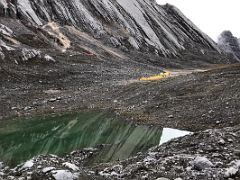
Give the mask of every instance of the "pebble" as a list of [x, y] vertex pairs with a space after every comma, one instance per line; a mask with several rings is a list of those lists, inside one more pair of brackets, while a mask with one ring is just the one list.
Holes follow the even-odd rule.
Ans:
[[218, 143], [221, 145], [225, 145], [225, 140], [221, 138]]
[[27, 111], [33, 109], [31, 106], [28, 106], [24, 108], [24, 111]]
[[57, 98], [53, 98], [49, 99], [49, 102], [53, 102], [57, 101]]

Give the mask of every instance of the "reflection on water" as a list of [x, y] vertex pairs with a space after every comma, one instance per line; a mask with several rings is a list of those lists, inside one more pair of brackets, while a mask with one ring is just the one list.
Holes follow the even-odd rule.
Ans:
[[162, 135], [160, 139], [160, 141], [159, 145], [161, 145], [166, 142], [170, 141], [172, 139], [180, 137], [191, 134], [192, 133], [188, 131], [184, 131], [175, 129], [167, 128], [163, 128]]
[[91, 112], [84, 112], [82, 113], [74, 113], [68, 114], [34, 118], [30, 119], [18, 119], [7, 121], [0, 125], [0, 160], [7, 162], [10, 165], [14, 165], [40, 154], [53, 154], [62, 155], [77, 149], [88, 147], [95, 147], [101, 144], [107, 144], [111, 145], [104, 149], [97, 158], [98, 161], [106, 162], [107, 161], [127, 158], [137, 152], [146, 150], [150, 147], [158, 144], [162, 133], [161, 129], [155, 127], [137, 126], [118, 120], [114, 116], [107, 113]]
[[[42, 154], [50, 154], [63, 155], [72, 151], [75, 150], [88, 147], [95, 147], [102, 144], [107, 144], [95, 158], [90, 161], [97, 162], [107, 162], [113, 160], [124, 159], [141, 151], [145, 151], [151, 147], [159, 144], [161, 137], [161, 142], [166, 141], [166, 137], [162, 135], [162, 128], [156, 127], [138, 126], [119, 120], [112, 114], [101, 112], [82, 112], [80, 113], [72, 113], [57, 115], [49, 115], [45, 117], [38, 117], [27, 119], [16, 119], [4, 121], [0, 125], [0, 161], [3, 161], [12, 166], [32, 158], [34, 156]], [[170, 135], [163, 130], [163, 134]]]

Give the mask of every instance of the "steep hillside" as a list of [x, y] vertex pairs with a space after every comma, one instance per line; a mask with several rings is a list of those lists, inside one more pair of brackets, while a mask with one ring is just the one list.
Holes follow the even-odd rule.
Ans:
[[157, 5], [155, 1], [145, 0], [134, 0], [130, 1], [124, 0], [105, 0], [101, 1], [95, 0], [83, 0], [69, 1], [63, 0], [51, 1], [45, 0], [41, 1], [37, 0], [18, 0], [14, 1], [0, 0], [0, 16], [20, 19], [25, 22], [29, 22], [40, 27], [52, 21], [56, 22], [62, 25], [68, 25], [76, 27], [89, 33], [96, 38], [99, 38], [110, 43], [114, 46], [129, 47], [158, 53], [165, 56], [170, 55], [177, 55], [179, 51], [186, 49], [189, 46], [195, 47], [202, 46], [202, 48], [207, 48], [217, 50], [219, 49], [216, 45], [208, 36], [203, 33], [176, 8], [170, 5], [163, 6]]

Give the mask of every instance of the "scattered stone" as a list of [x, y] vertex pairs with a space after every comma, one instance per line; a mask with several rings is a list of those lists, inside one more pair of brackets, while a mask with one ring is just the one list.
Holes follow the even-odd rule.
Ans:
[[228, 178], [233, 178], [237, 176], [235, 175], [240, 175], [240, 171], [239, 173], [240, 167], [240, 160], [236, 160], [238, 161], [233, 161], [230, 163], [230, 167], [226, 169], [225, 173], [225, 177]]
[[234, 177], [238, 172], [239, 169], [235, 167], [231, 167], [227, 169], [225, 173], [225, 177], [228, 178]]
[[63, 163], [63, 167], [64, 166], [74, 171], [79, 171], [80, 170], [79, 167], [78, 167], [74, 164], [66, 162], [67, 163]]
[[62, 97], [57, 97], [56, 100], [58, 101], [62, 100]]
[[207, 168], [209, 168], [213, 166], [212, 162], [210, 161], [205, 157], [201, 157], [199, 156], [198, 158], [197, 156], [193, 162], [193, 168], [199, 171], [201, 171]]
[[11, 110], [15, 110], [19, 108], [16, 107], [12, 107]]
[[34, 108], [30, 106], [28, 106], [24, 108], [24, 111], [32, 110]]
[[221, 138], [218, 143], [221, 145], [225, 145], [225, 143], [226, 143], [224, 139]]
[[51, 171], [57, 169], [54, 167], [45, 167], [47, 168], [43, 168], [42, 171], [43, 173], [47, 173]]
[[53, 98], [49, 99], [49, 102], [53, 102], [57, 101], [57, 98]]

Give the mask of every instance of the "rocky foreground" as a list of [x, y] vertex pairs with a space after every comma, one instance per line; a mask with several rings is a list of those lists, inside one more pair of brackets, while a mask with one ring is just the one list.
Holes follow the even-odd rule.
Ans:
[[12, 169], [1, 164], [0, 178], [5, 179], [50, 179], [63, 180], [82, 179], [140, 179], [179, 180], [184, 179], [202, 180], [211, 179], [216, 180], [229, 179], [236, 179], [240, 178], [240, 126], [234, 126], [236, 127], [211, 130], [206, 130], [201, 132], [197, 132], [187, 136], [173, 140], [158, 147], [151, 148], [147, 153], [140, 153], [134, 157], [123, 161], [94, 165], [90, 167], [85, 164], [89, 158], [97, 154], [99, 149], [85, 149], [81, 151], [76, 151], [63, 157], [58, 157], [53, 155], [36, 157]]

